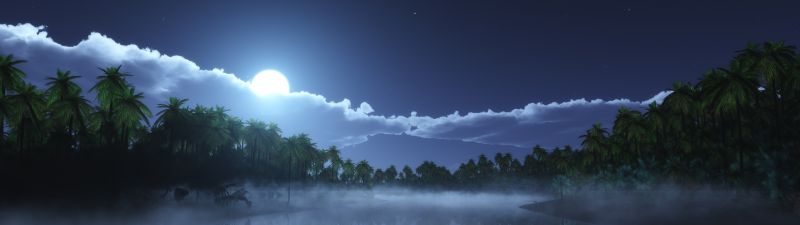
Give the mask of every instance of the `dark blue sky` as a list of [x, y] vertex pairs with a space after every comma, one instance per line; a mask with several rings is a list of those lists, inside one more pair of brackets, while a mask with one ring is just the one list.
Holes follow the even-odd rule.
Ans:
[[341, 1], [281, 2], [252, 1], [218, 1], [214, 3], [140, 1], [113, 5], [106, 1], [78, 3], [74, 1], [22, 1], [6, 2], [0, 20], [5, 23], [29, 22], [48, 26], [47, 31], [58, 43], [75, 44], [92, 31], [100, 32], [122, 43], [132, 43], [156, 49], [166, 54], [184, 56], [205, 68], [220, 67], [247, 80], [256, 72], [266, 68], [279, 69], [287, 75], [293, 90], [305, 90], [334, 99], [349, 98], [355, 102], [366, 101], [381, 114], [406, 114], [412, 110], [429, 115], [438, 116], [458, 111], [509, 110], [533, 102], [561, 101], [574, 98], [617, 98], [646, 99], [677, 81], [693, 81], [708, 68], [725, 64], [734, 50], [742, 48], [748, 41], [781, 40], [797, 43], [800, 37], [800, 1], [640, 1], [400, 1], [391, 3], [387, 1], [346, 2]]

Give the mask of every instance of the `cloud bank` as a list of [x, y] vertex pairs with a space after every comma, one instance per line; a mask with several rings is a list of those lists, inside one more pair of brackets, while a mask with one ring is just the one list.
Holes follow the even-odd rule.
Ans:
[[[659, 102], [670, 93], [662, 92], [645, 101], [634, 101], [622, 99], [608, 101], [579, 99], [556, 103], [531, 103], [521, 108], [500, 112], [490, 110], [463, 114], [457, 112], [443, 116], [425, 116], [412, 112], [406, 116], [393, 116], [376, 115], [375, 110], [365, 101], [356, 106], [347, 99], [332, 101], [321, 95], [305, 92], [292, 92], [288, 94], [259, 97], [250, 92], [248, 81], [241, 80], [236, 75], [217, 68], [204, 68], [181, 56], [163, 54], [156, 50], [129, 44], [121, 44], [102, 34], [94, 32], [74, 46], [61, 45], [50, 38], [44, 27], [29, 24], [9, 25], [0, 24], [0, 54], [13, 54], [16, 58], [28, 60], [21, 67], [28, 75], [27, 80], [42, 88], [46, 77], [54, 75], [57, 69], [68, 70], [83, 77], [77, 81], [87, 91], [100, 73], [98, 67], [122, 65], [123, 70], [134, 75], [128, 80], [146, 95], [146, 104], [156, 111], [155, 105], [172, 96], [190, 99], [190, 104], [220, 105], [230, 109], [230, 113], [245, 119], [254, 118], [278, 123], [286, 134], [307, 133], [321, 146], [337, 145], [346, 146], [367, 141], [369, 136], [380, 134], [406, 134], [420, 137], [525, 147], [535, 145], [552, 146], [577, 143], [577, 138], [590, 124], [598, 122], [609, 124], [618, 108], [623, 106], [637, 108], [653, 102]], [[93, 94], [87, 93], [87, 97], [93, 99]]]

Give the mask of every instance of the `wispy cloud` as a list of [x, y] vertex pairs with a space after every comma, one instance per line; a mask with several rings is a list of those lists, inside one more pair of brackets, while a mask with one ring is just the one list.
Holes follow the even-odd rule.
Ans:
[[423, 137], [458, 140], [491, 144], [511, 145], [521, 147], [529, 147], [535, 145], [554, 146], [577, 143], [578, 136], [588, 128], [591, 124], [600, 122], [609, 125], [613, 119], [616, 112], [620, 107], [625, 107], [637, 109], [652, 102], [661, 102], [668, 92], [661, 92], [652, 98], [642, 102], [623, 99], [607, 101], [599, 99], [592, 100], [580, 99], [545, 104], [541, 103], [531, 103], [522, 108], [499, 112], [489, 110], [482, 112], [472, 112], [461, 115], [458, 111], [448, 115], [439, 117], [419, 116], [412, 116], [408, 119], [413, 127], [407, 134]]

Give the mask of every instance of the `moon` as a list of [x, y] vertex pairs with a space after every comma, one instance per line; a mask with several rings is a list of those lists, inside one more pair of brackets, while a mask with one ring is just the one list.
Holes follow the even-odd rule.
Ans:
[[278, 94], [287, 94], [290, 92], [290, 88], [289, 83], [285, 76], [280, 72], [276, 70], [263, 70], [255, 75], [250, 82], [250, 88], [256, 95], [260, 96], [264, 96]]

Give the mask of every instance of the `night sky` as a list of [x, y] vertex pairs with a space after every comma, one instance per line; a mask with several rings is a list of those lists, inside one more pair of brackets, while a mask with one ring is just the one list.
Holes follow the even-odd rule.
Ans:
[[[492, 145], [514, 146], [527, 152], [533, 144], [552, 146], [578, 143], [577, 136], [596, 121], [609, 125], [618, 106], [639, 106], [668, 88], [676, 81], [694, 81], [710, 68], [726, 65], [731, 56], [749, 42], [784, 40], [791, 44], [800, 44], [800, 1], [638, 1], [370, 1], [356, 2], [334, 1], [244, 1], [218, 1], [211, 3], [143, 1], [115, 4], [104, 1], [16, 1], [3, 3], [0, 24], [46, 26], [47, 36], [60, 45], [73, 47], [94, 31], [122, 45], [135, 44], [169, 56], [180, 55], [205, 70], [220, 68], [246, 82], [260, 70], [277, 69], [286, 75], [293, 91], [306, 91], [308, 96], [296, 96], [262, 104], [254, 100], [246, 103], [220, 86], [220, 95], [202, 93], [201, 87], [216, 88], [215, 83], [180, 77], [165, 92], [147, 91], [146, 85], [159, 86], [163, 77], [135, 80], [156, 103], [171, 94], [189, 98], [200, 104], [229, 104], [234, 114], [278, 122], [287, 133], [307, 132], [322, 146], [334, 144], [352, 148], [351, 157], [373, 159], [382, 155], [381, 151], [404, 151], [397, 145], [408, 144], [408, 152], [430, 158], [447, 158], [420, 143], [433, 139], [454, 142], [452, 146], [490, 150]], [[27, 56], [29, 77], [35, 83], [54, 72], [54, 67], [76, 70], [86, 77], [99, 75], [95, 64], [121, 64], [138, 75], [152, 72], [165, 77], [191, 74], [195, 70], [149, 69], [148, 65], [170, 64], [156, 59], [124, 58], [108, 60], [64, 50], [54, 55], [32, 42], [21, 43], [12, 39], [21, 35], [0, 32], [0, 53]], [[309, 113], [303, 120], [283, 119], [284, 111]], [[368, 137], [380, 135], [387, 150], [381, 150], [381, 143], [369, 143]], [[377, 164], [398, 163], [387, 158]], [[445, 148], [449, 145], [436, 142], [435, 148]], [[347, 98], [352, 105], [343, 106], [341, 100]], [[574, 99], [587, 99], [584, 103], [569, 102]], [[602, 103], [591, 103], [591, 99], [605, 99]], [[400, 135], [393, 141], [385, 135]], [[614, 99], [631, 99], [627, 102], [610, 101]], [[183, 85], [182, 78], [194, 83]], [[301, 110], [316, 110], [319, 115]]]

